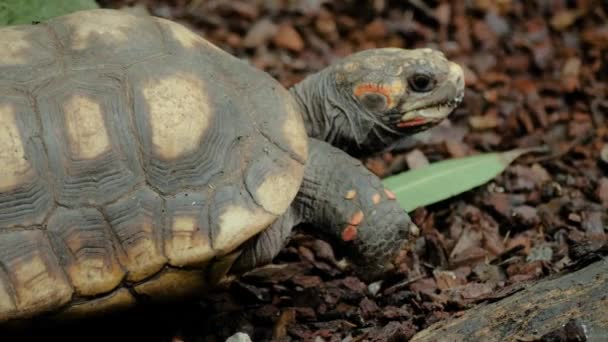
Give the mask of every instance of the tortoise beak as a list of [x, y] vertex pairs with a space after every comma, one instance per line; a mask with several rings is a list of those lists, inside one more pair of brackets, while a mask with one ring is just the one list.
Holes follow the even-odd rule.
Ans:
[[450, 62], [450, 65], [447, 79], [441, 87], [437, 89], [430, 95], [428, 100], [424, 101], [422, 105], [412, 108], [403, 108], [403, 114], [400, 121], [397, 123], [397, 127], [403, 128], [416, 127], [424, 125], [431, 125], [439, 123], [449, 115], [462, 101], [464, 97], [465, 86], [464, 81], [464, 73], [462, 68], [454, 62]]

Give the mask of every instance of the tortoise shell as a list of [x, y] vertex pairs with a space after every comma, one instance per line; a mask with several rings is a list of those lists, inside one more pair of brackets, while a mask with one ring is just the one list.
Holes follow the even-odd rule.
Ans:
[[23, 318], [51, 311], [77, 313], [133, 304], [138, 295], [156, 297], [177, 295], [209, 286], [208, 272], [228, 258], [246, 241], [266, 228], [287, 209], [299, 189], [307, 156], [307, 135], [299, 112], [289, 92], [267, 74], [226, 53], [183, 26], [164, 19], [102, 9], [72, 13], [35, 25], [0, 28], [0, 109], [0, 321]]

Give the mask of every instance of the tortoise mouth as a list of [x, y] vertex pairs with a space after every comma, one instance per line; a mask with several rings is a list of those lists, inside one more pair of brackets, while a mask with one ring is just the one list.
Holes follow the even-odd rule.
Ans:
[[406, 112], [401, 116], [400, 120], [397, 124], [397, 127], [403, 128], [416, 127], [435, 124], [441, 121], [449, 115], [462, 101], [464, 96], [461, 93], [460, 95], [447, 101], [431, 104], [426, 106], [413, 109]]
[[436, 96], [443, 100], [432, 102], [404, 111], [396, 127], [402, 128], [412, 128], [414, 127], [418, 130], [431, 126], [438, 123], [447, 117], [464, 99], [465, 89], [464, 74], [462, 68], [454, 62], [450, 62], [449, 71], [449, 75], [445, 84], [436, 91]]

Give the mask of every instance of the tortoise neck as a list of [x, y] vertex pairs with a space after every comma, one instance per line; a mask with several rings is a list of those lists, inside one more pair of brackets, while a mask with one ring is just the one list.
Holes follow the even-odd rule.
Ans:
[[333, 80], [332, 68], [330, 67], [311, 75], [291, 88], [290, 91], [299, 105], [307, 131], [309, 137], [321, 140], [341, 149], [346, 150], [348, 146], [352, 145], [354, 138], [360, 135], [351, 124], [354, 115], [358, 112], [352, 108], [347, 108], [349, 103], [337, 89]]
[[309, 137], [324, 141], [342, 150], [355, 157], [363, 157], [380, 151], [386, 147], [385, 138], [390, 138], [385, 131], [380, 137], [377, 131], [373, 135], [375, 122], [369, 119], [370, 115], [362, 112], [349, 97], [349, 93], [345, 90], [338, 87], [335, 82], [334, 72], [331, 66], [319, 72], [311, 75], [289, 89], [298, 104]]
[[324, 98], [321, 94], [325, 93], [328, 96], [332, 96], [329, 86], [327, 82], [325, 73], [323, 71], [309, 76], [289, 89], [299, 106], [300, 112], [303, 117], [304, 123], [309, 137], [318, 139], [329, 142], [330, 136], [331, 118], [328, 116], [333, 114], [326, 111]]

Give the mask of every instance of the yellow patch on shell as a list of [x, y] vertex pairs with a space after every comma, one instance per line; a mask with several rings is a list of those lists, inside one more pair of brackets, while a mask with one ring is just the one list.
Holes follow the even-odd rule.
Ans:
[[32, 169], [30, 164], [27, 159], [22, 139], [15, 115], [15, 111], [13, 107], [9, 105], [0, 105], [0, 192], [9, 191], [19, 186], [27, 177], [31, 176]]
[[203, 233], [204, 230], [199, 226], [199, 222], [197, 218], [193, 216], [182, 215], [173, 217], [171, 225], [171, 234], [165, 241], [165, 252], [169, 259], [171, 265], [180, 266], [195, 264], [200, 264], [206, 262], [212, 258], [215, 253], [212, 248], [208, 239]]
[[293, 100], [288, 100], [288, 104], [286, 110], [287, 115], [283, 123], [283, 133], [286, 138], [290, 148], [304, 163], [307, 160], [308, 152], [308, 138], [302, 118]]
[[101, 39], [105, 43], [109, 45], [123, 44], [128, 43], [129, 37], [127, 33], [133, 25], [133, 16], [124, 14], [114, 15], [109, 15], [95, 11], [90, 12], [79, 12], [78, 15], [68, 15], [65, 19], [65, 23], [71, 31], [69, 40], [71, 43], [70, 47], [76, 50], [81, 50], [96, 46], [97, 39]]
[[197, 149], [210, 123], [212, 114], [210, 109], [208, 97], [202, 80], [184, 73], [178, 74], [160, 79], [151, 79], [143, 85], [143, 94], [149, 108], [152, 133], [152, 141], [156, 154], [165, 160], [172, 160]]
[[58, 274], [54, 274], [39, 254], [35, 254], [15, 263], [13, 270], [13, 287], [16, 293], [17, 307], [22, 311], [39, 306], [41, 302], [47, 302], [52, 299], [59, 299], [60, 302], [65, 302], [70, 298], [72, 290], [64, 279], [60, 279]]
[[194, 48], [198, 46], [205, 46], [210, 47], [216, 50], [221, 51], [218, 47], [210, 43], [205, 40], [199, 35], [194, 32], [181, 24], [164, 19], [158, 18], [154, 18], [157, 20], [164, 26], [168, 29], [172, 36], [183, 48], [188, 49]]
[[253, 211], [238, 206], [232, 205], [226, 208], [219, 216], [219, 230], [217, 236], [213, 239], [214, 249], [223, 254], [233, 251], [238, 246], [264, 229], [277, 219], [277, 215], [272, 215], [259, 208]]
[[64, 104], [64, 112], [69, 141], [69, 146], [73, 155], [80, 159], [93, 159], [110, 149], [110, 142], [108, 133], [106, 129], [102, 108], [98, 102], [87, 96], [76, 94], [70, 97]]
[[286, 166], [278, 170], [273, 174], [268, 174], [263, 182], [257, 189], [255, 193], [255, 199], [264, 209], [273, 214], [280, 215], [287, 209], [297, 194], [299, 187], [303, 177], [304, 167], [294, 160], [288, 158]]
[[58, 317], [65, 319], [82, 317], [88, 315], [98, 315], [113, 312], [131, 307], [135, 305], [136, 301], [132, 294], [126, 288], [122, 288], [103, 297], [94, 299], [71, 305], [65, 310], [60, 313]]
[[[94, 295], [107, 292], [115, 288], [122, 280], [124, 273], [114, 258], [107, 259], [101, 254], [96, 256], [85, 256], [67, 267], [67, 272], [77, 293], [85, 296], [90, 295]], [[73, 253], [81, 248], [79, 239], [73, 238], [66, 241], [70, 249]]]
[[158, 252], [154, 241], [150, 237], [153, 233], [153, 227], [152, 223], [144, 219], [138, 230], [146, 234], [141, 234], [143, 237], [131, 244], [122, 244], [126, 254], [126, 260], [121, 260], [122, 265], [128, 270], [127, 280], [132, 281], [139, 281], [157, 272], [163, 267], [167, 260], [163, 255]]
[[192, 271], [169, 269], [160, 274], [156, 278], [149, 280], [134, 287], [135, 291], [139, 294], [148, 295], [151, 299], [163, 301], [194, 294], [202, 294], [206, 287], [206, 280], [202, 272], [196, 271]]
[[28, 57], [30, 54], [31, 44], [28, 38], [31, 33], [22, 28], [14, 27], [8, 27], [0, 29], [0, 45], [2, 46], [2, 50], [0, 53], [0, 65], [26, 65], [29, 61]]

